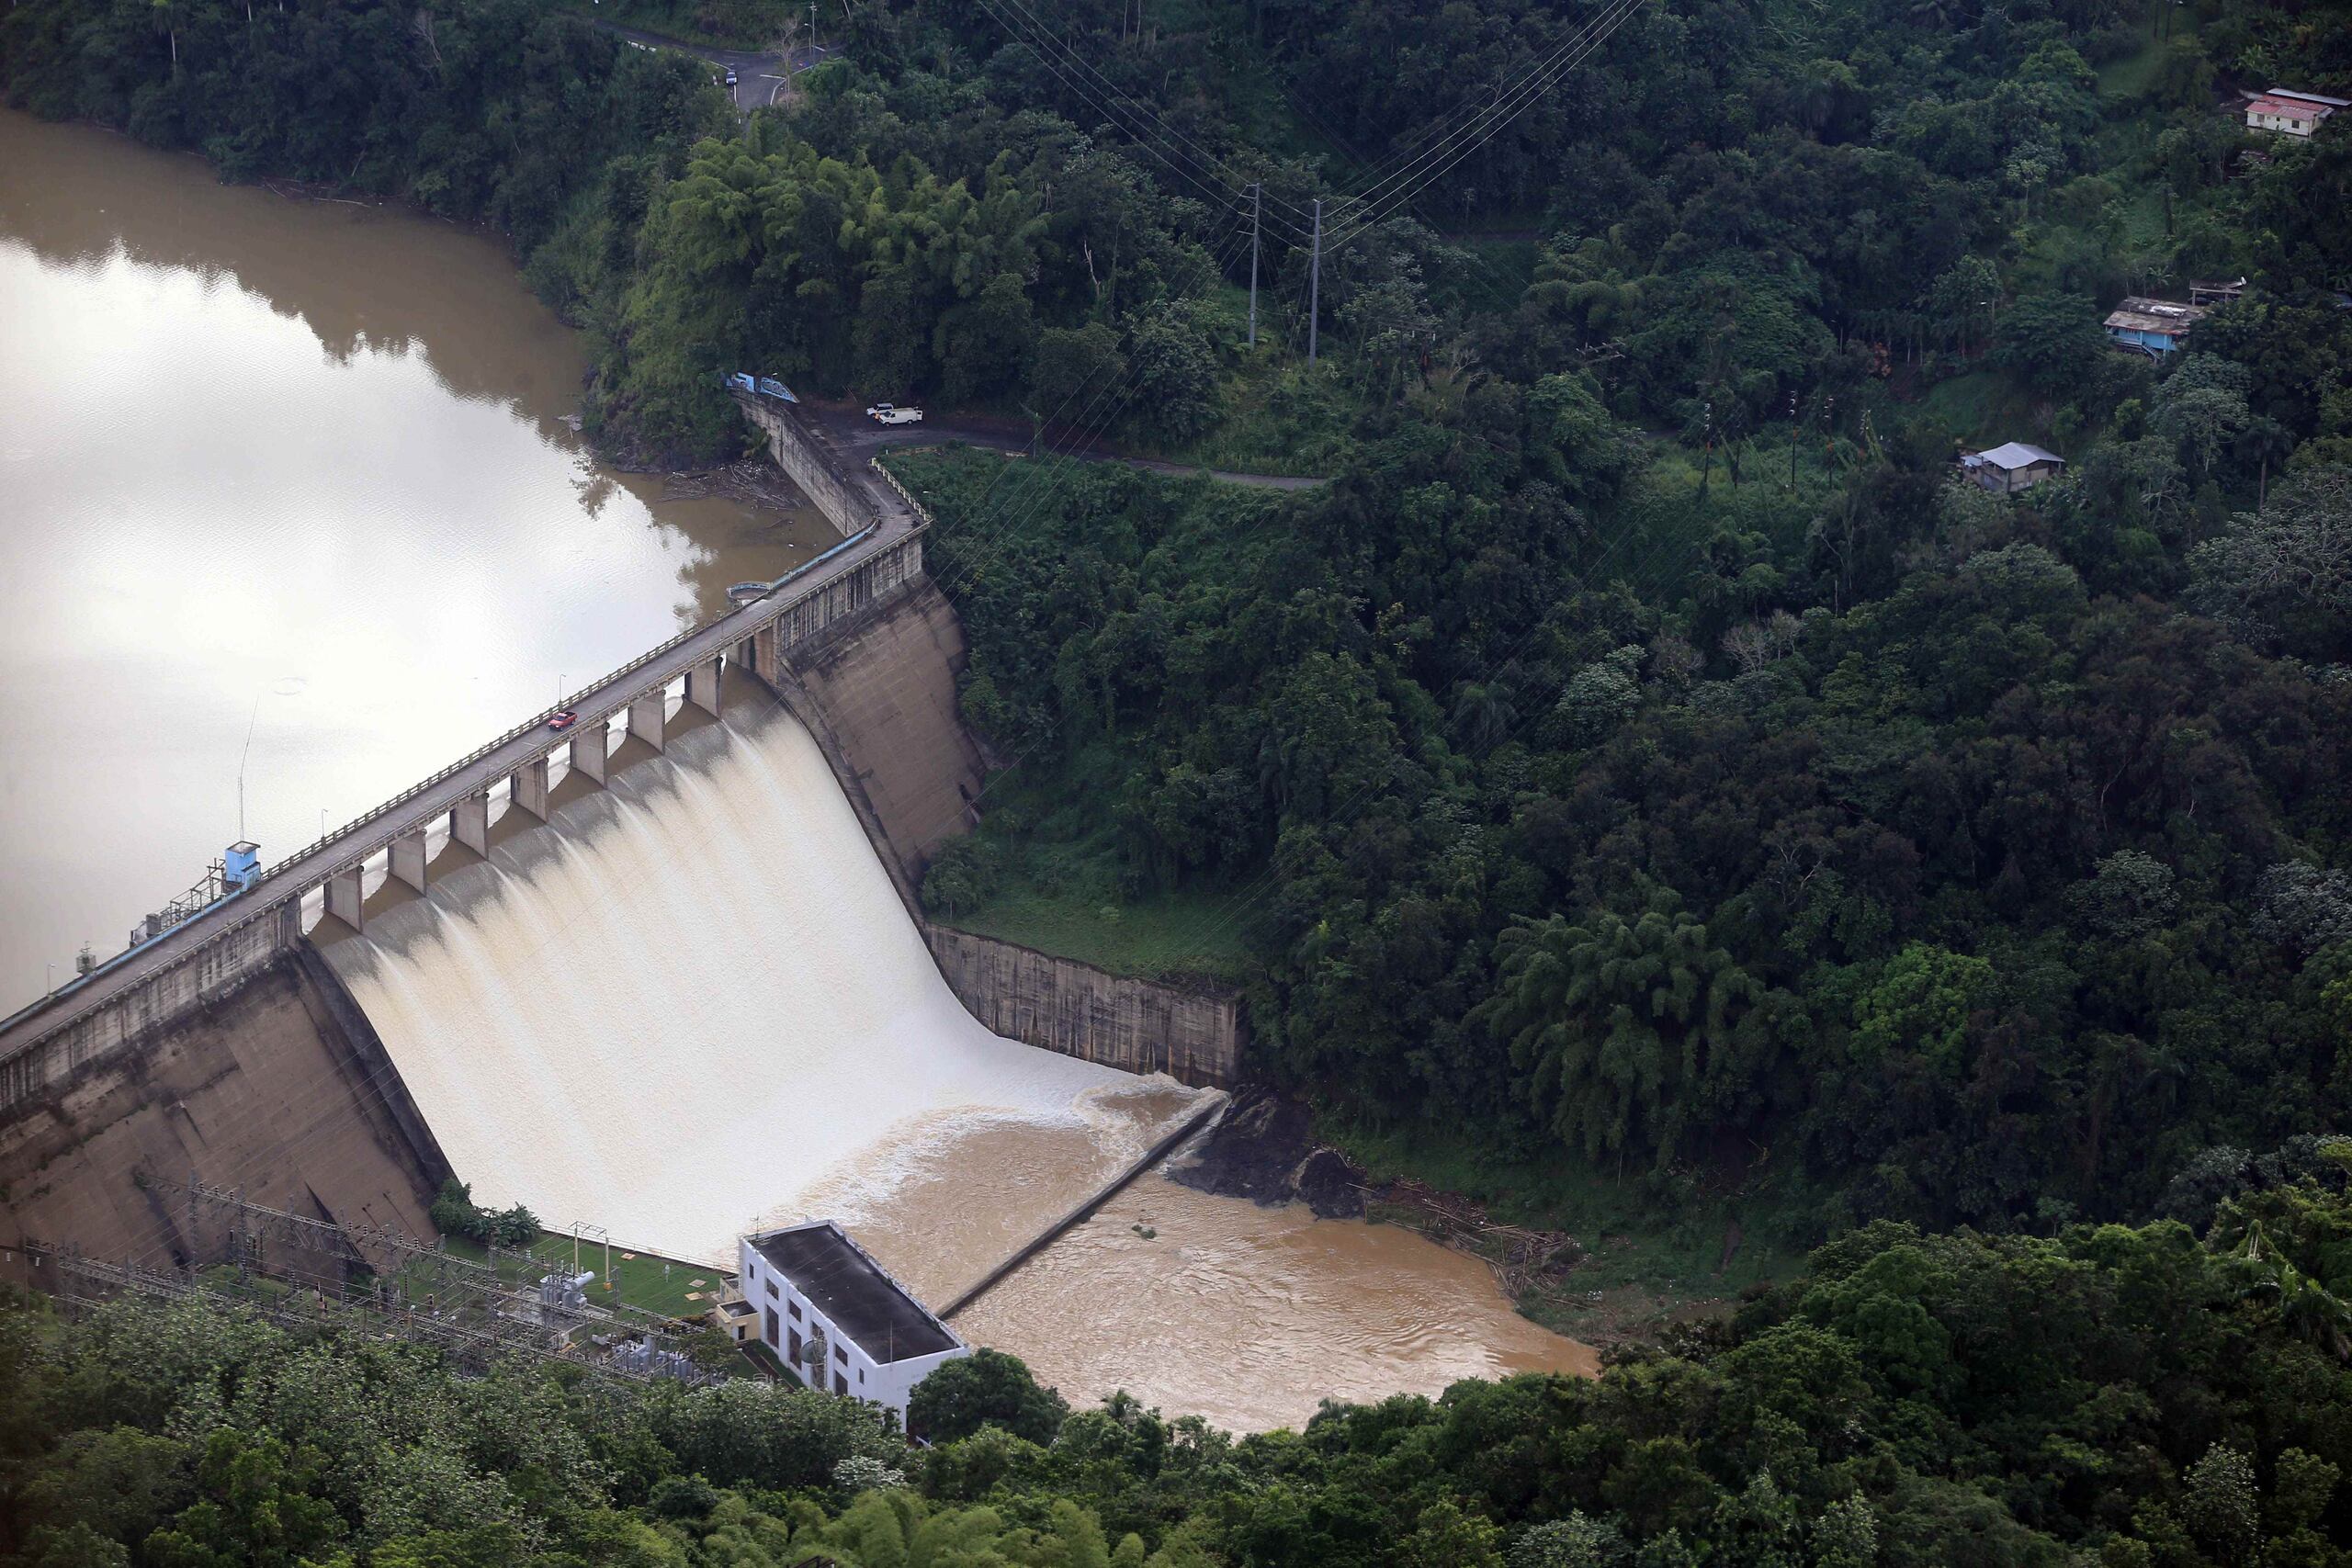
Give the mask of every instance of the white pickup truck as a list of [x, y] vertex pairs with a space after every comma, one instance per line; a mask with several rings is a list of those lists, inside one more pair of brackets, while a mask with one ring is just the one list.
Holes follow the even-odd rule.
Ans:
[[882, 424], [890, 425], [921, 423], [924, 417], [922, 410], [913, 408], [901, 408], [890, 402], [881, 402], [865, 409], [866, 416]]

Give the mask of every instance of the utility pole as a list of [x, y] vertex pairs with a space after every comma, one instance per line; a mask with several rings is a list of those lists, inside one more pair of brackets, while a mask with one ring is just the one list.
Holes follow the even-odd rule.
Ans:
[[1319, 310], [1319, 272], [1321, 198], [1317, 197], [1314, 203], [1310, 283], [1310, 324], [1307, 363], [1310, 367], [1316, 364], [1317, 350], [1317, 335]]
[[1793, 389], [1790, 395], [1789, 488], [1793, 491], [1796, 482], [1796, 463], [1799, 396]]
[[1261, 194], [1261, 184], [1252, 183], [1252, 233], [1249, 315], [1248, 345], [1254, 348], [1256, 337], [1258, 279], [1260, 245], [1260, 219]]

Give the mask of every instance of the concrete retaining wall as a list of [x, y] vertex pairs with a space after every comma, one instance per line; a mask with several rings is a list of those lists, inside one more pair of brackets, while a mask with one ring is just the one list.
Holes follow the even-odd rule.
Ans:
[[880, 853], [909, 888], [917, 888], [937, 847], [969, 829], [987, 770], [978, 747], [962, 722], [956, 683], [967, 653], [959, 620], [937, 587], [925, 579], [901, 593], [896, 600], [788, 651], [786, 687], [797, 687], [799, 700], [787, 702], [825, 749]]
[[792, 602], [771, 622], [775, 648], [787, 651], [876, 604], [908, 583], [924, 578], [922, 537], [915, 532]]
[[875, 521], [874, 507], [863, 486], [849, 479], [816, 434], [800, 422], [789, 405], [737, 393], [737, 400], [746, 415], [767, 438], [772, 458], [813, 502], [845, 538]]
[[377, 1225], [429, 1236], [429, 1201], [450, 1168], [372, 1026], [316, 950], [304, 942], [167, 1026], [148, 1032], [136, 1050], [114, 1052], [41, 1092], [0, 1127], [0, 1250], [26, 1236], [78, 1246], [97, 1258], [165, 1268], [201, 1250], [187, 1198], [165, 1184], [195, 1179], [286, 1210], [351, 1225]]
[[1238, 994], [1116, 976], [1087, 964], [992, 938], [926, 923], [924, 936], [949, 987], [977, 1020], [995, 1032], [1030, 1044], [1138, 1074], [1163, 1072], [1189, 1085], [1230, 1088], [1239, 1077], [1245, 1027]]
[[261, 911], [263, 918], [247, 920], [193, 952], [177, 964], [155, 973], [117, 998], [0, 1062], [0, 1109], [9, 1111], [60, 1088], [94, 1062], [151, 1037], [193, 1009], [223, 1000], [289, 952], [300, 939], [299, 899]]

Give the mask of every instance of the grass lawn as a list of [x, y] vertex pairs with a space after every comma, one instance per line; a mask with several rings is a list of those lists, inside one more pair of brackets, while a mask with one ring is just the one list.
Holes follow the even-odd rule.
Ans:
[[743, 1355], [754, 1366], [772, 1379], [805, 1384], [805, 1380], [797, 1369], [788, 1368], [770, 1347], [758, 1339], [745, 1341], [741, 1348]]
[[1931, 387], [1917, 406], [1918, 413], [1942, 426], [1955, 440], [1978, 448], [2005, 441], [2034, 439], [2031, 396], [2005, 373], [1984, 369], [1949, 378]]
[[[610, 1276], [607, 1272], [605, 1243], [582, 1239], [578, 1246], [579, 1267], [598, 1276], [588, 1288], [591, 1301], [608, 1305], [618, 1304], [670, 1317], [690, 1317], [706, 1311], [721, 1288], [720, 1271], [707, 1265], [667, 1259], [639, 1250], [630, 1258], [617, 1244], [611, 1250]], [[574, 1243], [571, 1235], [544, 1231], [528, 1254], [533, 1262], [526, 1263], [510, 1253], [502, 1253], [500, 1275], [514, 1281], [571, 1265]], [[457, 1236], [444, 1238], [449, 1255], [475, 1262], [486, 1262], [488, 1254], [477, 1244]], [[701, 1300], [687, 1299], [699, 1292]]]
[[2097, 92], [2101, 98], [2124, 99], [2141, 96], [2150, 89], [2163, 59], [2163, 43], [2151, 32], [2143, 36], [2140, 49], [2134, 53], [2106, 63], [2097, 69]]
[[1245, 977], [1252, 962], [1248, 938], [1259, 913], [1256, 905], [1228, 897], [1182, 892], [1105, 904], [1082, 892], [1047, 893], [1032, 886], [1017, 885], [1002, 890], [985, 906], [945, 921], [955, 927], [1081, 961], [1117, 974], [1151, 977], [1192, 974], [1236, 981]]

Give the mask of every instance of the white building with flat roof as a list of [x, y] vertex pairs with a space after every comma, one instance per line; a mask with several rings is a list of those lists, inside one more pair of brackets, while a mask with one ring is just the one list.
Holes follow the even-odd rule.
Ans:
[[[808, 1385], [887, 1405], [904, 1422], [910, 1393], [936, 1366], [971, 1353], [963, 1341], [832, 1221], [820, 1220], [746, 1236], [740, 1243], [742, 1297], [758, 1314], [758, 1337]], [[821, 1366], [811, 1359], [821, 1347]]]

